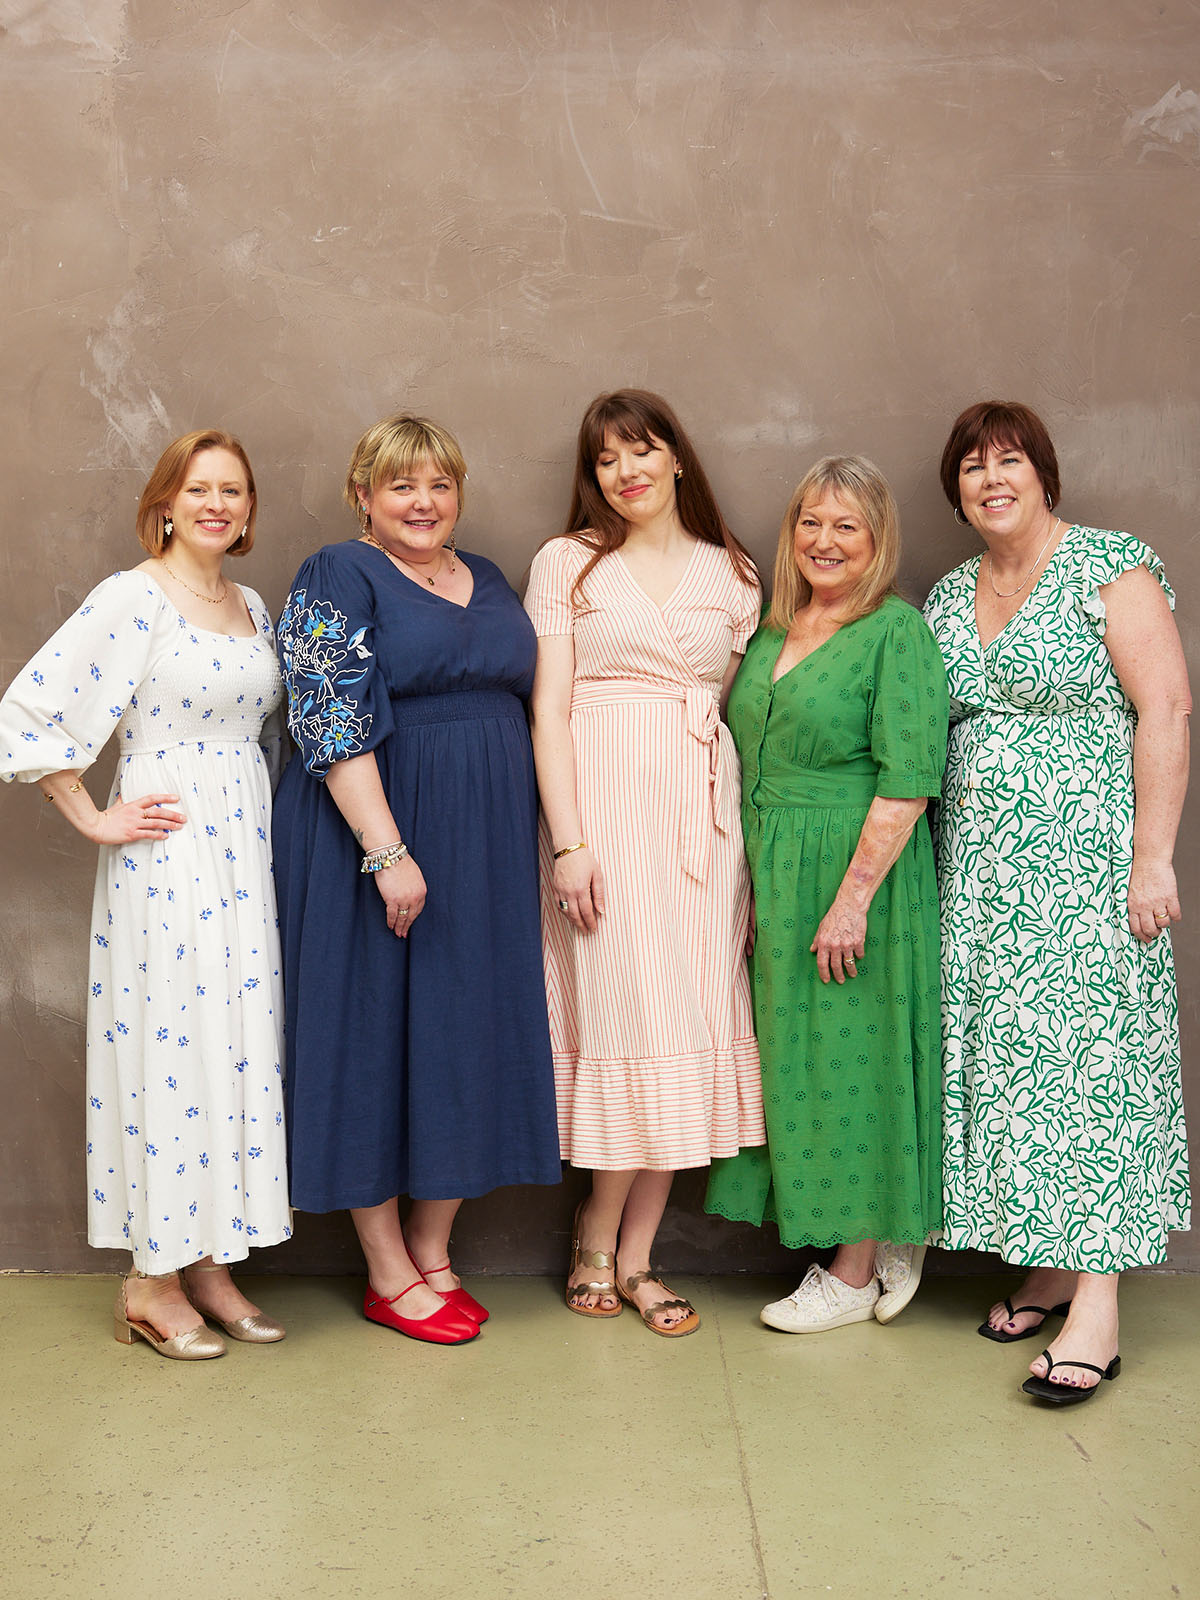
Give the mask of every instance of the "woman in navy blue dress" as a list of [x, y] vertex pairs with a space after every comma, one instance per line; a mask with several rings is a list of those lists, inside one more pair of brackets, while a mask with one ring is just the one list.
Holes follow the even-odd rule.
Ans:
[[[537, 657], [535, 633], [496, 565], [454, 547], [466, 467], [454, 437], [427, 419], [399, 414], [368, 430], [354, 451], [344, 492], [359, 518], [360, 538], [320, 549], [300, 567], [277, 630], [296, 750], [278, 790], [273, 829], [284, 960], [288, 1068], [286, 1087], [292, 1201], [301, 1210], [350, 1209], [369, 1270], [364, 1312], [370, 1319], [429, 1342], [458, 1343], [475, 1336], [487, 1314], [449, 1267], [449, 1234], [461, 1200], [509, 1183], [558, 1183], [560, 1170], [539, 925], [536, 790], [525, 710]], [[414, 1197], [402, 1229], [397, 1196]]]

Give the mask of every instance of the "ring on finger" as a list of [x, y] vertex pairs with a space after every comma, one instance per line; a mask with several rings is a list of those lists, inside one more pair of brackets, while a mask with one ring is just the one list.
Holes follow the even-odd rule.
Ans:
[[398, 909], [398, 917], [408, 917], [410, 914], [410, 908], [407, 907]]
[[564, 912], [568, 912], [569, 906], [567, 899], [559, 899], [558, 904], [560, 910]]

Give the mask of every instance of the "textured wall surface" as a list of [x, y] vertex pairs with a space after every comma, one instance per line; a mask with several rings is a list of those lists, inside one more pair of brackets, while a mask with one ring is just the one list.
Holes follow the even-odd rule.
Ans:
[[[8, 0], [0, 8], [1, 429], [5, 513], [0, 534], [0, 678], [7, 679], [102, 576], [141, 557], [131, 530], [137, 495], [164, 442], [194, 425], [226, 424], [247, 443], [260, 484], [259, 544], [238, 571], [277, 608], [296, 565], [315, 546], [352, 531], [337, 494], [351, 444], [365, 425], [402, 403], [433, 413], [460, 434], [471, 470], [462, 542], [497, 559], [515, 583], [564, 514], [574, 431], [583, 406], [598, 390], [632, 382], [664, 391], [691, 429], [730, 520], [760, 560], [768, 560], [790, 487], [825, 450], [865, 451], [892, 477], [906, 521], [905, 587], [914, 599], [975, 547], [940, 499], [935, 470], [949, 420], [984, 394], [1028, 400], [1046, 416], [1059, 447], [1068, 517], [1137, 532], [1166, 559], [1194, 672], [1200, 666], [1196, 244], [1200, 60], [1194, 4], [1096, 0], [1090, 7], [914, 0], [893, 8], [831, 0], [612, 0], [605, 4], [407, 0]], [[0, 1267], [98, 1268], [84, 1240], [82, 1016], [93, 851], [27, 789], [0, 793], [0, 1056], [5, 1132], [0, 1184]], [[462, 1264], [528, 1270], [559, 1266], [569, 1196], [525, 1190], [469, 1206], [459, 1231]], [[698, 1215], [694, 1175], [667, 1221], [662, 1259], [734, 1269], [780, 1260], [769, 1240]], [[1198, 1126], [1200, 891], [1195, 828], [1186, 822], [1181, 861], [1186, 922], [1177, 939], [1189, 1091]], [[279, 1271], [353, 1265], [346, 1219], [301, 1218], [293, 1245], [268, 1254]], [[1200, 1267], [1200, 1245], [1180, 1236], [1171, 1261]]]

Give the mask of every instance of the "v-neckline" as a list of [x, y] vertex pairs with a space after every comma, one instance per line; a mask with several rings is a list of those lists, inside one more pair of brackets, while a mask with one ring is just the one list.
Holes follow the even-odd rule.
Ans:
[[625, 576], [643, 599], [661, 615], [665, 614], [666, 609], [677, 599], [692, 571], [702, 540], [693, 539], [693, 547], [678, 580], [673, 588], [661, 603], [654, 600], [636, 577], [623, 559], [619, 548], [612, 552]]
[[[466, 569], [472, 577], [472, 589], [465, 602], [461, 603], [437, 592], [426, 582], [418, 582], [415, 577], [396, 566], [386, 550], [378, 550], [388, 569], [408, 586], [417, 592], [460, 611], [467, 611], [474, 601], [478, 588], [478, 576], [462, 551], [457, 551], [455, 557]], [[365, 549], [380, 548], [368, 544], [363, 538], [351, 541]]]
[[1079, 525], [1071, 524], [1065, 528], [1042, 572], [1021, 605], [996, 633], [985, 644], [979, 629], [976, 601], [976, 595], [982, 575], [983, 554], [977, 557], [970, 598], [971, 604], [970, 623], [981, 657], [986, 658], [993, 645], [1020, 619], [1051, 571], [1063, 546]]

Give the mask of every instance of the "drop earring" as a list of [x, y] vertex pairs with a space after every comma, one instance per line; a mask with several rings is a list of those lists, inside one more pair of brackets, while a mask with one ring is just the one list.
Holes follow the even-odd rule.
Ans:
[[683, 469], [681, 464], [676, 463], [674, 470], [674, 475], [677, 481], [683, 478]]
[[449, 540], [450, 562], [449, 572], [452, 577], [456, 569], [456, 532], [452, 530]]
[[164, 540], [172, 538], [174, 530], [172, 515], [168, 513], [164, 516], [162, 528], [163, 536]]

